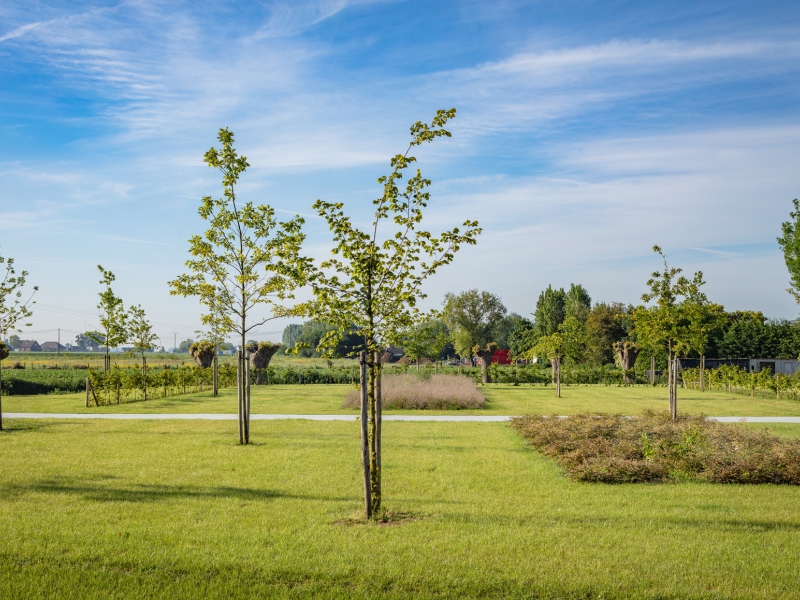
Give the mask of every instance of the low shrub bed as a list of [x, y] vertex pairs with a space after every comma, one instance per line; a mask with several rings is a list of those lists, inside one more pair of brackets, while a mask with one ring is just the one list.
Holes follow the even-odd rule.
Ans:
[[674, 422], [668, 414], [645, 411], [641, 417], [600, 414], [582, 414], [566, 417], [528, 415], [512, 419], [511, 426], [542, 454], [553, 458], [575, 479], [592, 482], [621, 483], [679, 480], [699, 480], [717, 483], [768, 483], [800, 485], [800, 440], [783, 440], [763, 432], [708, 420], [703, 416], [682, 415]]
[[[480, 409], [486, 407], [486, 398], [470, 377], [455, 375], [432, 375], [425, 377], [408, 374], [401, 375], [387, 375], [382, 377], [381, 398], [384, 409], [414, 409], [443, 410]], [[343, 408], [360, 408], [360, 390], [353, 390], [346, 395]]]

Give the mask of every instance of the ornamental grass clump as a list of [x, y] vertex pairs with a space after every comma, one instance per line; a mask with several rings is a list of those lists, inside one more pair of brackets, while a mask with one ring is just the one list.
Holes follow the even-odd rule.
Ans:
[[[411, 409], [444, 410], [477, 409], [486, 408], [486, 398], [470, 377], [455, 375], [432, 375], [424, 377], [408, 374], [401, 375], [388, 375], [382, 378], [381, 389], [383, 409]], [[345, 397], [344, 408], [360, 408], [360, 392], [354, 389]]]
[[800, 485], [800, 440], [782, 440], [765, 432], [709, 420], [704, 416], [680, 415], [674, 422], [668, 413], [645, 412], [639, 417], [602, 414], [582, 414], [565, 417], [528, 415], [512, 419], [511, 426], [542, 454], [553, 458], [575, 479], [592, 482], [627, 483], [652, 481], [695, 480], [716, 483], [766, 483]]

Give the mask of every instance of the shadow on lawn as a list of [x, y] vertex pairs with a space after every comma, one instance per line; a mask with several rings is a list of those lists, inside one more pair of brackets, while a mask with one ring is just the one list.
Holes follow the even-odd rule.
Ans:
[[226, 498], [251, 501], [260, 501], [287, 498], [288, 499], [312, 501], [333, 501], [350, 502], [353, 498], [335, 497], [318, 495], [296, 494], [280, 490], [249, 488], [230, 486], [205, 486], [146, 484], [133, 484], [129, 486], [113, 486], [100, 483], [100, 479], [106, 481], [116, 479], [112, 476], [98, 476], [91, 481], [72, 479], [64, 477], [43, 479], [26, 485], [10, 485], [2, 490], [4, 496], [12, 495], [18, 496], [28, 493], [74, 494], [82, 496], [86, 500], [101, 502], [156, 502], [177, 499], [205, 499]]

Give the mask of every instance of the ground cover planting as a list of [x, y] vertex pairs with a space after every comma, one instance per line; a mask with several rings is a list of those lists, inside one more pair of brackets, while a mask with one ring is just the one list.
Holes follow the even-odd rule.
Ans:
[[[457, 410], [464, 409], [481, 409], [486, 407], [486, 396], [475, 384], [471, 378], [455, 375], [431, 375], [424, 377], [411, 374], [400, 375], [388, 375], [382, 378], [381, 391], [383, 408], [388, 410], [397, 409]], [[351, 390], [345, 397], [343, 408], [356, 409], [360, 408], [361, 397], [359, 390]]]
[[415, 517], [396, 525], [352, 524], [362, 504], [357, 423], [252, 422], [252, 445], [238, 446], [228, 424], [213, 422], [87, 422], [10, 420], [0, 439], [0, 530], [0, 597], [19, 598], [198, 598], [302, 597], [541, 598], [792, 598], [797, 584], [796, 536], [800, 526], [800, 489], [788, 485], [727, 486], [692, 483], [657, 485], [586, 484], [566, 478], [552, 461], [527, 448], [524, 440], [504, 424], [434, 423], [384, 423], [385, 506]]
[[715, 483], [736, 483], [751, 484], [768, 483], [800, 485], [800, 441], [780, 439], [763, 431], [747, 429], [711, 421], [702, 416], [679, 415], [674, 421], [669, 413], [647, 411], [638, 417], [585, 413], [567, 417], [526, 415], [512, 420], [510, 425], [541, 453], [555, 459], [575, 479], [594, 482], [623, 483], [693, 479]]

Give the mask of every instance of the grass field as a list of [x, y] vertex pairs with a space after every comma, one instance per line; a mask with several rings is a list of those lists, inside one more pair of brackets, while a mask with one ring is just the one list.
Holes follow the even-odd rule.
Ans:
[[359, 445], [356, 422], [253, 422], [251, 447], [239, 447], [228, 422], [146, 422], [9, 421], [10, 429], [0, 435], [0, 598], [119, 598], [380, 597], [463, 598], [478, 597], [563, 598], [795, 598], [800, 581], [797, 538], [800, 527], [800, 489], [787, 486], [732, 486], [701, 484], [627, 485], [578, 484], [565, 478], [554, 464], [531, 450], [504, 424], [436, 423], [385, 423], [384, 459], [385, 503], [388, 509], [412, 514], [415, 519], [398, 525], [353, 525], [346, 520], [360, 512]]
[[[647, 408], [659, 410], [667, 407], [667, 389], [662, 387], [568, 386], [562, 388], [562, 399], [555, 398], [553, 387], [545, 386], [491, 384], [483, 388], [489, 401], [485, 409], [450, 411], [425, 411], [425, 414], [475, 414], [518, 415], [528, 413], [549, 413], [570, 414], [589, 411], [636, 414]], [[84, 408], [84, 394], [3, 397], [3, 410], [7, 412], [107, 412], [137, 413], [158, 412], [203, 413], [236, 413], [236, 389], [222, 389], [220, 397], [214, 398], [207, 392], [114, 406]], [[274, 385], [252, 387], [251, 409], [253, 413], [356, 414], [354, 410], [341, 408], [345, 395], [352, 387], [345, 385]], [[680, 389], [678, 393], [679, 410], [694, 413], [731, 416], [800, 416], [800, 403], [794, 400], [744, 396], [737, 394]], [[394, 414], [419, 414], [420, 410], [390, 411]]]

